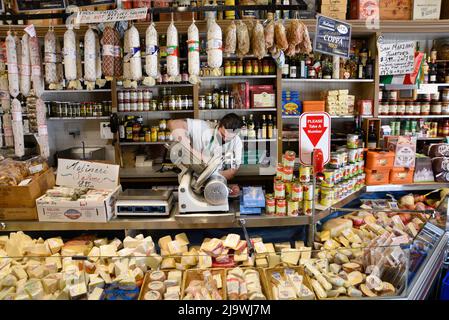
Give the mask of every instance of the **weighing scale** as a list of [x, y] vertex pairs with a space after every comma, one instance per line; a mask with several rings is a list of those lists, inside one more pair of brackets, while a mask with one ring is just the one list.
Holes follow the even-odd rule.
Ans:
[[171, 211], [173, 206], [174, 198], [172, 191], [168, 190], [131, 189], [128, 189], [119, 194], [115, 207], [117, 216], [137, 216], [141, 217], [156, 216], [170, 216]]

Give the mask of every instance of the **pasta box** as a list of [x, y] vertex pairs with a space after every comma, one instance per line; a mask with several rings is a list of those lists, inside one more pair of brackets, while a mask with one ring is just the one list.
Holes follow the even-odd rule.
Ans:
[[80, 198], [76, 200], [72, 200], [65, 198], [48, 197], [46, 194], [36, 200], [39, 221], [52, 222], [106, 222], [112, 218], [115, 214], [115, 202], [117, 197], [121, 190], [119, 182], [119, 165], [114, 165], [94, 162], [64, 159], [59, 159], [57, 172], [56, 185], [71, 188], [87, 188], [102, 191], [101, 195], [97, 197], [87, 198]]

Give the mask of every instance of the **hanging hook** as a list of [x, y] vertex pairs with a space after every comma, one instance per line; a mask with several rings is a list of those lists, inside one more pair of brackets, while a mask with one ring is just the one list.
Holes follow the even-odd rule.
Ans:
[[192, 22], [195, 23], [195, 14], [192, 10]]
[[175, 13], [171, 12], [171, 21], [173, 24], [174, 20], [174, 14]]

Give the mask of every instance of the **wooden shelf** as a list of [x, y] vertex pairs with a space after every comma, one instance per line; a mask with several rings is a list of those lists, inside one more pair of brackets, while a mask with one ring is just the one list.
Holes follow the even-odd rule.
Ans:
[[181, 88], [188, 87], [192, 87], [195, 85], [188, 83], [164, 83], [160, 84], [156, 84], [153, 86], [148, 86], [138, 85], [137, 88], [126, 88], [121, 85], [117, 85], [117, 89], [118, 91], [135, 90], [139, 90], [156, 88], [165, 87]]
[[243, 76], [218, 76], [204, 77], [200, 77], [201, 81], [214, 80], [239, 80], [258, 79], [272, 79], [276, 78], [276, 75], [255, 75], [247, 76], [241, 75]]
[[159, 111], [159, 110], [157, 111], [119, 111], [116, 113], [121, 114], [154, 114], [167, 113], [173, 114], [182, 113], [192, 113], [195, 111], [193, 110], [165, 110]]
[[63, 120], [108, 120], [111, 118], [108, 116], [103, 116], [101, 117], [50, 117], [46, 119], [50, 121]]
[[49, 94], [87, 94], [106, 93], [111, 93], [112, 91], [112, 89], [99, 89], [89, 90], [84, 89], [80, 90], [44, 90], [42, 94], [44, 95]]
[[379, 115], [378, 118], [383, 119], [405, 119], [409, 118], [410, 119], [414, 119], [425, 118], [430, 119], [435, 118], [433, 119], [449, 118], [449, 115]]
[[282, 82], [289, 83], [374, 83], [374, 79], [296, 79], [284, 78], [283, 77]]
[[143, 145], [163, 145], [167, 143], [170, 143], [170, 141], [166, 141], [162, 142], [163, 141], [159, 141], [157, 142], [120, 142], [121, 147], [122, 146], [126, 146]]
[[274, 112], [278, 110], [275, 108], [250, 108], [248, 109], [199, 109], [200, 113], [204, 113], [223, 112]]

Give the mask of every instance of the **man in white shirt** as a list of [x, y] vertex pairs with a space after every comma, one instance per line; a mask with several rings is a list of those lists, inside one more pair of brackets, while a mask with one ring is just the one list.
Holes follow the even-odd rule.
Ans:
[[193, 149], [201, 154], [201, 158], [206, 160], [218, 154], [223, 155], [223, 161], [219, 173], [228, 180], [232, 179], [238, 171], [242, 161], [242, 155], [243, 145], [238, 133], [242, 126], [242, 121], [240, 117], [233, 113], [224, 116], [217, 125], [211, 122], [197, 119], [188, 119], [170, 120], [167, 125], [176, 141], [187, 141]]

